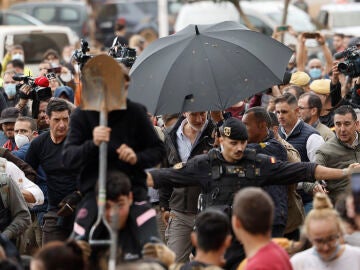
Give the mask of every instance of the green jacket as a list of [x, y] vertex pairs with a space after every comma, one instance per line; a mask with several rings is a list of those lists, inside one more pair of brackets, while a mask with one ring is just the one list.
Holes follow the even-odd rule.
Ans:
[[[354, 149], [348, 146], [343, 143], [335, 136], [323, 144], [316, 152], [316, 158], [315, 162], [320, 165], [326, 166], [328, 167], [341, 169], [346, 168], [353, 163], [360, 162], [360, 144]], [[343, 180], [333, 181], [327, 181], [327, 188], [329, 192], [329, 195], [333, 202], [334, 202], [337, 196], [343, 193], [350, 191], [350, 181], [347, 179]], [[360, 135], [358, 132], [359, 137], [360, 139]]]

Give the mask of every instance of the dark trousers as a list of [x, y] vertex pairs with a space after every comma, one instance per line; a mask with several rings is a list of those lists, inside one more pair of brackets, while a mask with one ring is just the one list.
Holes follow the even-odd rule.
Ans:
[[64, 241], [70, 236], [72, 229], [73, 221], [73, 217], [65, 217], [65, 218], [57, 216], [56, 211], [52, 210], [49, 210], [44, 216], [44, 222], [42, 230], [43, 230], [43, 236], [42, 243], [43, 245], [49, 242], [58, 240], [60, 241]]

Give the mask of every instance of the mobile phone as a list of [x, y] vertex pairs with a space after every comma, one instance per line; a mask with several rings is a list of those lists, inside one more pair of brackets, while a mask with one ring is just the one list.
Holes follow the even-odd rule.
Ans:
[[360, 173], [353, 173], [351, 176], [351, 180], [352, 192], [354, 200], [354, 204], [355, 212], [358, 214], [360, 214]]
[[319, 37], [320, 37], [319, 33], [311, 32], [305, 32], [304, 34], [303, 32], [303, 37], [309, 39], [315, 39]]
[[281, 25], [283, 26], [279, 26], [276, 28], [277, 32], [281, 32], [288, 31], [289, 30], [289, 26], [287, 25]]
[[51, 68], [47, 70], [49, 74], [50, 73], [54, 73], [57, 74], [61, 73], [61, 67], [53, 67], [55, 68]]

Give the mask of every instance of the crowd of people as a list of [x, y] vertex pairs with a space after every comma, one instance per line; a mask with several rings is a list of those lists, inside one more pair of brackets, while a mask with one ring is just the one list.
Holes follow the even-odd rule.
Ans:
[[[295, 33], [290, 26], [290, 33], [298, 37], [298, 44], [290, 46], [294, 52], [287, 67], [283, 82], [237, 103], [223, 111], [184, 112], [154, 116], [147, 112], [145, 107], [126, 98], [129, 81], [128, 67], [121, 66], [125, 89], [126, 109], [109, 111], [107, 127], [99, 124], [100, 112], [80, 109], [81, 97], [80, 68], [71, 56], [75, 48], [68, 46], [60, 53], [51, 49], [45, 52], [36, 78], [32, 77], [33, 72], [27, 68], [24, 50], [20, 43], [11, 46], [2, 62], [0, 86], [0, 235], [0, 269], [30, 269], [34, 270], [73, 269], [110, 269], [109, 262], [115, 258], [118, 269], [326, 269], [338, 270], [351, 265], [351, 269], [360, 269], [360, 223], [359, 198], [353, 196], [351, 177], [360, 167], [360, 140], [359, 136], [360, 88], [359, 77], [339, 71], [339, 60], [334, 60], [334, 55], [354, 45], [359, 51], [360, 39], [354, 38], [348, 42], [341, 32], [333, 36], [332, 52], [322, 33], [315, 35], [322, 58], [309, 53], [306, 45], [307, 33]], [[140, 54], [147, 44], [140, 35], [127, 40], [125, 20], [119, 20], [115, 29], [115, 37], [104, 46], [128, 45]], [[105, 144], [107, 163], [105, 192], [98, 184], [100, 147]], [[94, 240], [115, 242], [115, 253], [105, 244], [96, 244]], [[93, 227], [103, 206], [105, 219]], [[275, 31], [272, 38], [279, 39], [284, 33]]]

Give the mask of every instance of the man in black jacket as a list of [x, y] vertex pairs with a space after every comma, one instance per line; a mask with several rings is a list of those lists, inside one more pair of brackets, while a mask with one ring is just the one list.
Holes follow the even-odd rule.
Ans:
[[[251, 150], [247, 148], [247, 141], [248, 137], [245, 125], [239, 120], [235, 118], [228, 118], [220, 129], [221, 137], [219, 139], [222, 151], [212, 150], [207, 154], [196, 156], [184, 164], [180, 164], [174, 168], [167, 168], [149, 171], [147, 181], [148, 185], [155, 188], [159, 188], [163, 186], [183, 187], [190, 186], [200, 186], [202, 191], [200, 203], [202, 209], [213, 208], [220, 209], [230, 215], [234, 194], [239, 190], [248, 186], [262, 186], [275, 184], [280, 185], [285, 185], [303, 181], [313, 181], [323, 179], [331, 180], [342, 179], [349, 176], [349, 169], [333, 169], [321, 166], [314, 163], [290, 163], [278, 161], [274, 158], [263, 154], [257, 154], [255, 150]], [[226, 264], [225, 269], [236, 269], [238, 263], [242, 261], [244, 255], [238, 242], [234, 241], [225, 254]], [[359, 163], [348, 167], [359, 166]]]
[[[153, 126], [148, 117], [146, 108], [140, 104], [127, 100], [126, 103], [126, 109], [111, 111], [108, 115], [108, 126], [99, 126], [99, 112], [93, 111], [86, 111], [79, 108], [72, 113], [69, 133], [63, 148], [63, 161], [66, 168], [80, 169], [80, 191], [84, 197], [80, 204], [77, 218], [84, 218], [83, 213], [93, 216], [89, 220], [95, 220], [97, 213], [97, 209], [95, 189], [97, 183], [99, 166], [99, 146], [101, 142], [108, 142], [107, 163], [108, 171], [121, 171], [128, 175], [130, 179], [134, 198], [134, 202], [143, 202], [148, 200], [145, 169], [153, 167], [160, 163], [165, 155], [165, 150], [164, 145], [156, 133]], [[86, 239], [92, 223], [81, 226], [76, 222], [75, 227], [79, 229], [75, 231], [76, 237]], [[127, 85], [125, 84], [126, 89], [125, 94], [127, 94]]]
[[[273, 156], [278, 160], [283, 161], [287, 161], [287, 154], [286, 150], [274, 137], [270, 132], [268, 128], [271, 124], [271, 118], [263, 107], [253, 107], [246, 111], [242, 119], [247, 129], [248, 135], [248, 147], [256, 150], [257, 153], [260, 153]], [[288, 206], [287, 187], [283, 185], [272, 185], [263, 188], [271, 197], [275, 205], [274, 214], [274, 219], [272, 225], [272, 237], [283, 237], [284, 232], [287, 220]]]
[[[197, 212], [197, 202], [200, 191], [200, 187], [191, 187], [179, 188], [165, 187], [160, 190], [160, 207], [163, 216], [163, 220], [168, 223], [165, 233], [165, 237], [168, 247], [176, 253], [176, 262], [185, 262], [189, 260], [189, 256], [192, 249], [190, 235], [193, 230], [195, 220], [195, 216]], [[181, 162], [185, 162], [189, 159], [197, 155], [207, 153], [212, 147], [213, 141], [212, 134], [214, 127], [212, 121], [207, 119], [208, 115], [207, 112], [186, 112], [176, 123], [172, 129], [166, 135], [165, 140], [165, 144], [167, 152], [167, 159], [169, 167]]]

